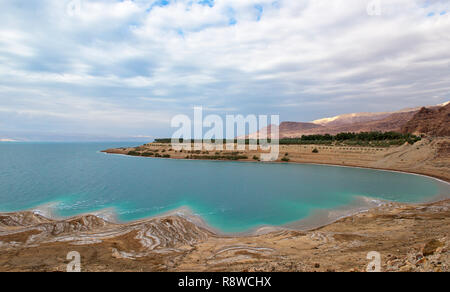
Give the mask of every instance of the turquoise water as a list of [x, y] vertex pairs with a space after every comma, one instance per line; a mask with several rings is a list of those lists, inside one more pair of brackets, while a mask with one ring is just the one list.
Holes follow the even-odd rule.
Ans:
[[317, 211], [338, 208], [351, 204], [360, 196], [400, 202], [418, 202], [429, 201], [437, 196], [450, 194], [448, 185], [426, 177], [398, 173], [361, 169], [311, 165], [173, 160], [131, 157], [99, 153], [100, 150], [116, 147], [131, 146], [124, 143], [0, 143], [0, 211], [17, 211], [33, 208], [53, 202], [56, 214], [65, 217], [110, 208], [114, 209], [118, 219], [127, 222], [160, 214], [182, 207], [189, 207], [195, 214], [199, 215], [211, 226], [224, 232], [243, 232], [262, 225], [283, 225], [306, 218]]

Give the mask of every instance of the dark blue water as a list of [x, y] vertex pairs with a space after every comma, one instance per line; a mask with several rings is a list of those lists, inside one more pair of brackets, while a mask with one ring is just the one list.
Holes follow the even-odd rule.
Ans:
[[127, 222], [160, 214], [185, 206], [203, 218], [210, 225], [224, 232], [239, 232], [263, 225], [282, 225], [306, 218], [315, 211], [337, 208], [350, 204], [360, 196], [400, 202], [421, 202], [431, 200], [437, 196], [450, 194], [448, 185], [426, 177], [381, 171], [326, 166], [306, 165], [173, 160], [130, 157], [99, 153], [100, 150], [116, 147], [131, 146], [126, 143], [32, 143], [0, 143], [0, 211], [19, 211], [55, 202], [54, 211], [60, 216], [70, 216], [110, 208], [114, 209], [119, 220]]

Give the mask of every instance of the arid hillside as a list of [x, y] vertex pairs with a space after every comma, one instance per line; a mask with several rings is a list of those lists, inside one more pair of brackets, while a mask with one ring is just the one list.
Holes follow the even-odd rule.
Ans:
[[432, 136], [450, 136], [450, 103], [438, 109], [426, 108], [422, 108], [419, 112], [414, 115], [412, 119], [405, 124], [402, 128], [402, 132], [405, 133], [424, 134]]
[[[321, 119], [309, 123], [301, 122], [282, 122], [279, 127], [279, 132], [280, 138], [295, 138], [303, 135], [328, 134], [334, 135], [344, 132], [355, 132], [355, 133], [376, 131], [383, 132], [387, 132], [391, 131], [398, 132], [410, 132], [416, 129], [423, 130], [427, 133], [429, 132], [436, 136], [448, 136], [449, 128], [449, 122], [448, 111], [449, 103], [440, 105], [427, 107], [422, 109], [418, 108], [406, 109], [394, 112], [370, 113], [360, 113], [346, 114], [334, 117]], [[272, 131], [272, 126], [263, 129], [259, 132], [248, 135], [247, 138], [254, 139], [266, 137], [266, 132], [269, 137]], [[426, 121], [430, 122], [430, 126], [426, 124]], [[438, 130], [439, 127], [444, 129]]]

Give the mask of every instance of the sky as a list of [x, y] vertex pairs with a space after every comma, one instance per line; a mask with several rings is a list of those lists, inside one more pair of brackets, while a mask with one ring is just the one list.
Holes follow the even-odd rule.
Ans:
[[146, 140], [156, 137], [170, 137], [174, 131], [170, 126], [171, 119], [178, 114], [192, 115], [194, 106], [202, 106], [207, 114], [256, 114], [279, 114], [281, 121], [308, 121], [345, 113], [386, 111], [418, 106], [438, 104], [450, 100], [450, 1], [428, 0], [153, 0], [0, 0], [0, 140], [84, 140], [101, 139]]

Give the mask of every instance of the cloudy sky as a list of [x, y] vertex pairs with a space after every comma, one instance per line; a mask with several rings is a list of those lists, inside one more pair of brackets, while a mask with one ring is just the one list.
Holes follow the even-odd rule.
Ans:
[[192, 114], [193, 106], [202, 106], [210, 114], [280, 114], [280, 120], [307, 121], [343, 113], [393, 110], [415, 106], [441, 103], [450, 100], [450, 0], [175, 0], [0, 0], [0, 139], [50, 140], [60, 136], [66, 139], [83, 139], [87, 137], [121, 137], [145, 140], [147, 136], [170, 136], [174, 130], [170, 128], [170, 119], [177, 114]]

